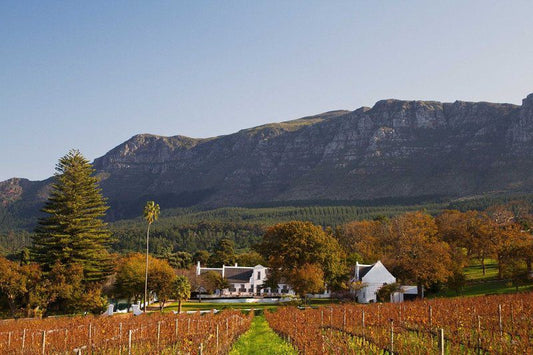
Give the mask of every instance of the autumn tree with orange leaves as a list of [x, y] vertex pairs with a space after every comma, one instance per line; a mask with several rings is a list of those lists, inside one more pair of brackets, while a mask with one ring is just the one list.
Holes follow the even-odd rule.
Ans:
[[429, 287], [432, 283], [439, 282], [445, 282], [451, 275], [451, 268], [452, 262], [450, 256], [450, 247], [447, 243], [439, 239], [437, 232], [437, 226], [432, 216], [421, 212], [413, 212], [404, 214], [394, 218], [390, 224], [390, 229], [393, 253], [387, 255], [386, 261], [402, 281], [410, 281], [416, 283], [419, 296], [423, 296], [423, 287]]
[[[341, 287], [340, 283], [349, 281], [348, 271], [342, 263], [342, 251], [336, 239], [321, 227], [308, 222], [294, 221], [278, 224], [269, 228], [266, 232], [261, 243], [255, 248], [263, 256], [273, 271], [270, 276], [286, 280], [294, 289], [298, 288], [297, 293], [303, 297], [307, 293], [315, 292], [326, 283], [331, 287]], [[274, 284], [281, 280], [270, 280], [269, 284]]]

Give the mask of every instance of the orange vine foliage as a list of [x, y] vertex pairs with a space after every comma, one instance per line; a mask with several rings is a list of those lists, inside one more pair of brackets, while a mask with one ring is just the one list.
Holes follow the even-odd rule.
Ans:
[[303, 353], [310, 354], [390, 353], [405, 354], [434, 354], [440, 351], [439, 333], [442, 329], [444, 337], [443, 347], [446, 353], [475, 353], [526, 354], [533, 353], [533, 293], [449, 299], [439, 299], [408, 302], [400, 304], [382, 304], [366, 305], [352, 304], [301, 310], [293, 307], [284, 307], [275, 312], [267, 312], [266, 317], [270, 325], [276, 332], [289, 341]]
[[[198, 354], [201, 348], [204, 354], [222, 354], [228, 352], [233, 342], [249, 328], [253, 314], [245, 315], [239, 311], [226, 310], [218, 314], [209, 313], [204, 315], [196, 314], [191, 315], [185, 314], [180, 315], [155, 313], [135, 317], [131, 315], [120, 315], [109, 317], [71, 317], [51, 318], [40, 320], [9, 320], [0, 322], [0, 354], [39, 354], [44, 353], [48, 354], [63, 353], [126, 354], [131, 350], [132, 354], [186, 353]], [[45, 341], [43, 346], [43, 336]]]

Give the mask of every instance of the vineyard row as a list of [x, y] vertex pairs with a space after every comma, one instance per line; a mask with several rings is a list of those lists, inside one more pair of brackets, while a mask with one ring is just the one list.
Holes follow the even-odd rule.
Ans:
[[176, 353], [199, 354], [223, 354], [228, 352], [233, 342], [249, 328], [253, 314], [245, 315], [239, 311], [226, 310], [220, 313], [185, 315], [163, 314], [157, 313], [138, 316], [86, 317], [59, 318], [38, 320], [14, 320], [0, 323], [0, 354], [54, 354], [58, 353], [125, 354]]

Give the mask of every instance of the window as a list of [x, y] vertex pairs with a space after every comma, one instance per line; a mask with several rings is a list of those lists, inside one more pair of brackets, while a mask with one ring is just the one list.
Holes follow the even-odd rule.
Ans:
[[261, 279], [261, 273], [259, 270], [257, 273], [257, 279]]

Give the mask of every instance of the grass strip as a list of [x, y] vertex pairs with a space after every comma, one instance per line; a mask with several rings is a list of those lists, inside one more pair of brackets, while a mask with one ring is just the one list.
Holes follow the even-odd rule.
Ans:
[[266, 354], [273, 355], [277, 354], [284, 355], [298, 354], [298, 352], [289, 344], [282, 339], [269, 327], [268, 323], [263, 315], [253, 317], [251, 328], [237, 340], [229, 354], [231, 355], [250, 354], [255, 354], [262, 355]]

